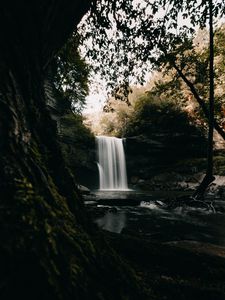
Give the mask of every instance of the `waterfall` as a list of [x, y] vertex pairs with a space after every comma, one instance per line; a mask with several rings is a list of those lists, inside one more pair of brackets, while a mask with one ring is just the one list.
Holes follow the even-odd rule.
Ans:
[[96, 139], [97, 148], [98, 156], [98, 163], [100, 186], [99, 185], [100, 190], [128, 190], [126, 166], [124, 149], [123, 144], [123, 139], [118, 138], [114, 137], [102, 136], [97, 136]]

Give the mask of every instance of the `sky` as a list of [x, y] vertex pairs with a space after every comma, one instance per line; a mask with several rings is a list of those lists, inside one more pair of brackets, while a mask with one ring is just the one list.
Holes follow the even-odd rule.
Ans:
[[86, 105], [83, 111], [83, 114], [96, 113], [102, 111], [104, 104], [107, 98], [107, 94], [106, 96], [105, 93], [94, 93], [93, 91], [93, 93], [86, 97]]
[[94, 113], [101, 111], [103, 107], [108, 95], [107, 96], [106, 81], [102, 80], [99, 75], [95, 75], [93, 79], [92, 77], [93, 83], [89, 84], [89, 94], [86, 98], [86, 106], [83, 111], [83, 114]]

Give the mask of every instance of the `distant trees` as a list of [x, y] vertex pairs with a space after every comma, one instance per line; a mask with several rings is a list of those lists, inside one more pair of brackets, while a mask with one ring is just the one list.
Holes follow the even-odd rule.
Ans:
[[172, 98], [163, 99], [163, 98], [156, 97], [152, 91], [149, 91], [139, 97], [134, 105], [133, 112], [127, 122], [127, 127], [125, 132], [126, 136], [144, 135], [149, 137], [152, 135], [163, 132], [169, 136], [175, 133], [184, 134], [182, 135], [195, 134], [203, 137], [203, 131], [201, 127], [198, 127], [194, 124], [190, 122], [189, 116], [187, 112], [181, 109]]

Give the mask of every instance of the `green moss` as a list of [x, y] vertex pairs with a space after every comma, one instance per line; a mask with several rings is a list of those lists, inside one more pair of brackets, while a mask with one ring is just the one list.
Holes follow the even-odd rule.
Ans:
[[36, 161], [40, 163], [40, 162], [43, 163], [42, 155], [40, 153], [39, 149], [37, 145], [33, 140], [30, 148], [31, 155], [35, 160]]
[[20, 179], [15, 179], [15, 185], [16, 189], [15, 200], [17, 201], [26, 202], [33, 201], [35, 198], [35, 201], [41, 200], [43, 199], [39, 196], [37, 196], [34, 190], [32, 183], [26, 178], [22, 178]]

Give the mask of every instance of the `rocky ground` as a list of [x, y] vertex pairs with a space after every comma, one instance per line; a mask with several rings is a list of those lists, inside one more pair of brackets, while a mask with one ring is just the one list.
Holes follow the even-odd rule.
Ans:
[[147, 294], [146, 299], [171, 300], [225, 300], [225, 248], [216, 246], [185, 241], [173, 243], [156, 243], [137, 238], [130, 236], [106, 233], [106, 237], [110, 244], [129, 265], [135, 270], [137, 278], [142, 284]]

